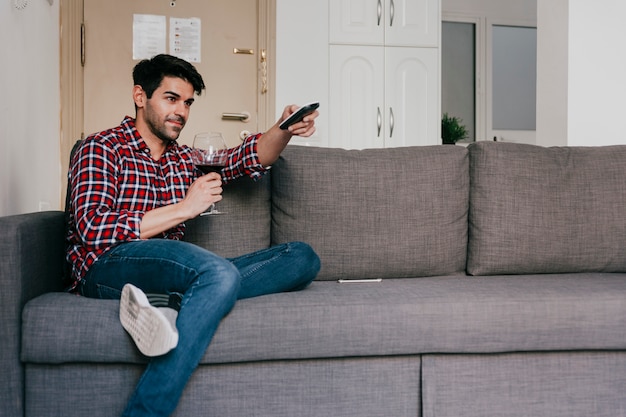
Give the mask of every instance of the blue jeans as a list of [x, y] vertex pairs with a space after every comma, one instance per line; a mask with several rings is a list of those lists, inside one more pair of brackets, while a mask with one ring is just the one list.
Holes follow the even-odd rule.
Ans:
[[300, 290], [308, 286], [318, 273], [320, 266], [319, 258], [308, 244], [296, 242], [283, 244], [232, 259], [226, 259], [190, 243], [161, 239], [152, 239], [123, 243], [111, 249], [93, 265], [84, 280], [81, 290], [83, 295], [94, 298], [119, 299], [122, 287], [130, 282], [147, 293], [166, 293], [177, 292], [183, 294], [181, 305], [176, 324], [179, 334], [178, 346], [165, 355], [151, 359], [127, 405], [123, 416], [169, 416], [174, 410], [186, 384], [201, 359], [222, 319], [232, 308], [237, 300], [272, 293]]

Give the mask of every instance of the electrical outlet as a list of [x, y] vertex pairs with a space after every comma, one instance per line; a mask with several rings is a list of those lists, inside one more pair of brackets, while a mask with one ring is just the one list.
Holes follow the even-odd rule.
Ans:
[[49, 211], [51, 208], [51, 203], [47, 201], [39, 201], [39, 210], [40, 212], [45, 211]]

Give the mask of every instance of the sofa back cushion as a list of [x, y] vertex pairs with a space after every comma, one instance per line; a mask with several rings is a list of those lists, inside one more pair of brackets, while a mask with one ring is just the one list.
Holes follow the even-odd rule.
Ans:
[[411, 147], [383, 149], [351, 150], [295, 146], [290, 145], [272, 168], [272, 243], [298, 240], [308, 242], [321, 258], [322, 267], [317, 279], [412, 277], [464, 273], [466, 261], [469, 156], [465, 148], [453, 146]]
[[219, 210], [225, 214], [219, 215], [200, 216], [186, 222], [186, 228], [185, 240], [205, 248], [225, 257], [236, 257], [260, 249], [269, 247], [270, 241], [270, 219], [271, 215], [270, 206], [270, 173], [255, 182], [246, 176], [224, 186], [223, 193], [223, 200], [217, 204]]
[[468, 273], [476, 275], [584, 272], [626, 272], [626, 146], [596, 147], [556, 147], [550, 148], [521, 144], [485, 142], [470, 145], [470, 193]]

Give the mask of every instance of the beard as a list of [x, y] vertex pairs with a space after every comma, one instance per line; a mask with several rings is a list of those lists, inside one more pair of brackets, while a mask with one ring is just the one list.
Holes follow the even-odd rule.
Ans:
[[[166, 144], [177, 140], [187, 121], [181, 116], [168, 116], [163, 120], [161, 120], [159, 115], [148, 106], [147, 105], [145, 120], [147, 126], [153, 134]], [[167, 123], [170, 122], [175, 122], [180, 124], [180, 126], [173, 126]]]

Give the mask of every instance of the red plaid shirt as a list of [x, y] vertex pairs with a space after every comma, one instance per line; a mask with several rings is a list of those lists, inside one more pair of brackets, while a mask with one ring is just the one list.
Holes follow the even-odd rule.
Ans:
[[[150, 156], [149, 149], [137, 130], [134, 118], [126, 117], [118, 127], [93, 135], [85, 139], [72, 159], [69, 174], [70, 193], [69, 246], [67, 257], [72, 266], [72, 274], [75, 288], [94, 262], [112, 246], [122, 242], [140, 239], [140, 224], [145, 213], [150, 210], [179, 202], [183, 199], [188, 188], [200, 173], [194, 168], [189, 147], [170, 142], [160, 160], [156, 161]], [[255, 179], [260, 178], [267, 170], [258, 162], [257, 143], [261, 134], [248, 137], [240, 146], [229, 149], [229, 163], [222, 173], [222, 178], [225, 183], [239, 177], [247, 175]], [[184, 234], [185, 227], [184, 223], [161, 234], [161, 238], [180, 240]]]

